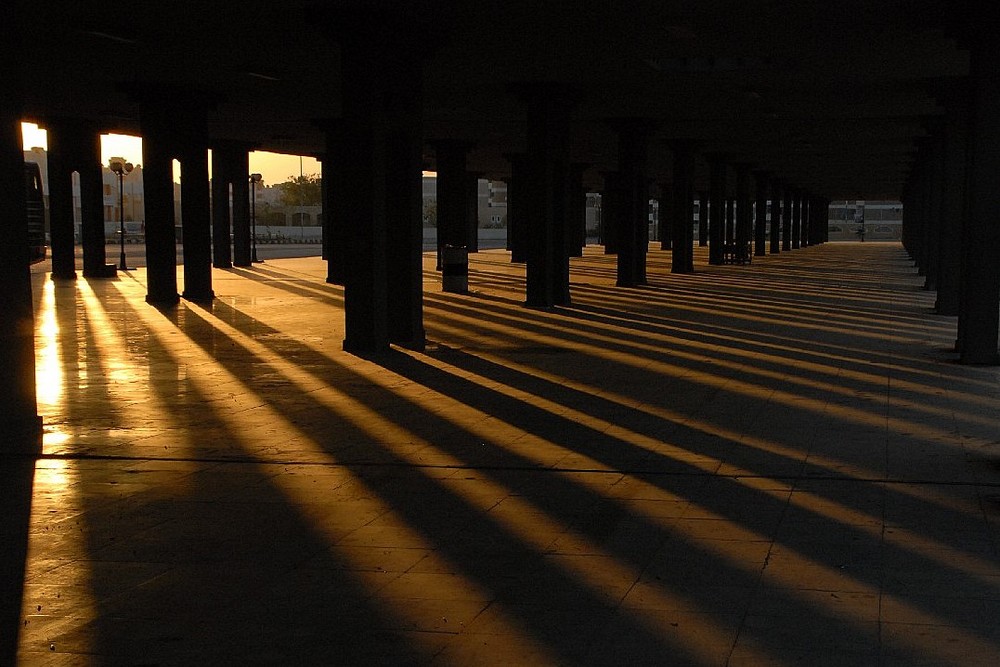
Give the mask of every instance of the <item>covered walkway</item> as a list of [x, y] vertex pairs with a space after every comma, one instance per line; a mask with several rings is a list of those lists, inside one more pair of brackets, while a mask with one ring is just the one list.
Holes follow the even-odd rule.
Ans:
[[214, 301], [158, 309], [145, 303], [145, 270], [65, 284], [34, 275], [38, 411], [45, 420], [44, 455], [37, 461], [0, 460], [6, 485], [20, 488], [31, 516], [19, 648], [23, 664], [345, 664], [1000, 665], [1000, 369], [953, 364], [956, 319], [933, 314], [934, 298], [898, 244], [845, 243], [759, 257], [749, 266], [708, 266], [704, 248], [695, 248], [696, 273], [671, 275], [669, 252], [650, 251], [648, 287], [616, 289], [616, 259], [593, 247], [571, 261], [572, 307], [523, 308], [525, 271], [500, 250], [470, 256], [470, 295], [442, 293], [431, 255], [424, 255], [426, 348], [357, 356], [344, 352], [343, 288], [325, 282], [327, 267], [319, 258], [276, 260], [244, 269], [213, 270]]

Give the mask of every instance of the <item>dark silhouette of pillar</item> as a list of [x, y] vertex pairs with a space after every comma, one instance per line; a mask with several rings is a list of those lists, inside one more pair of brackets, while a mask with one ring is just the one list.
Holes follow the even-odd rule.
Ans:
[[621, 216], [616, 220], [618, 232], [617, 286], [622, 287], [632, 287], [646, 284], [646, 256], [648, 248], [648, 183], [646, 173], [649, 135], [653, 126], [647, 119], [622, 119], [613, 123], [619, 137], [619, 171], [621, 204], [620, 208]]
[[469, 176], [466, 170], [466, 158], [471, 145], [467, 142], [456, 140], [442, 140], [431, 143], [435, 147], [437, 170], [437, 244], [438, 267], [440, 271], [442, 249], [446, 246], [469, 248], [470, 243], [469, 206], [468, 202]]
[[[28, 250], [27, 224], [19, 90], [5, 78], [4, 94], [0, 96], [0, 212], [0, 231], [3, 235], [0, 253], [0, 339], [0, 454], [40, 454], [42, 429], [35, 396], [34, 331]], [[8, 633], [16, 624], [6, 626], [0, 635]], [[0, 47], [0, 53], [6, 53], [5, 47]]]
[[709, 236], [709, 264], [718, 265], [724, 263], [725, 222], [727, 167], [723, 156], [714, 155], [709, 157], [710, 169]]
[[75, 269], [75, 216], [72, 187], [72, 177], [74, 157], [68, 153], [72, 147], [64, 145], [64, 128], [57, 122], [50, 122], [47, 127], [48, 137], [47, 144], [50, 228], [52, 279], [57, 280], [75, 280], [77, 276]]
[[1000, 199], [996, 182], [1000, 169], [1000, 59], [995, 36], [981, 34], [971, 49], [971, 75], [972, 95], [970, 132], [968, 145], [971, 155], [968, 178], [968, 214], [963, 226], [961, 279], [962, 283], [961, 307], [959, 317], [959, 344], [960, 362], [970, 364], [998, 364], [998, 326], [1000, 322], [1000, 264], [996, 255], [1000, 242]]
[[952, 88], [948, 97], [950, 101], [946, 104], [945, 130], [945, 164], [939, 244], [941, 250], [940, 259], [940, 272], [937, 287], [936, 310], [938, 314], [952, 316], [959, 315], [961, 278], [962, 238], [965, 214], [966, 190], [966, 166], [968, 158], [968, 92], [963, 88]]
[[567, 205], [570, 182], [569, 154], [571, 91], [554, 84], [539, 83], [516, 86], [517, 95], [527, 104], [527, 158], [528, 180], [524, 188], [531, 216], [526, 256], [526, 305], [532, 307], [547, 307], [570, 304], [569, 281], [569, 259], [566, 251]]
[[757, 170], [753, 172], [756, 186], [754, 212], [754, 255], [761, 256], [766, 255], [767, 235], [767, 209], [769, 189], [769, 175], [767, 171]]
[[752, 230], [750, 186], [750, 165], [746, 163], [737, 163], [736, 168], [737, 180], [736, 184], [737, 194], [736, 201], [735, 238], [735, 257], [738, 262], [744, 263], [749, 260], [749, 248]]
[[483, 172], [466, 172], [465, 178], [466, 188], [466, 195], [465, 199], [466, 207], [466, 213], [465, 217], [467, 229], [466, 233], [468, 253], [479, 253], [479, 182]]
[[791, 206], [791, 221], [790, 228], [791, 240], [790, 249], [800, 249], [800, 241], [802, 218], [802, 192], [799, 188], [792, 189]]
[[673, 203], [671, 207], [674, 217], [671, 273], [694, 273], [694, 250], [693, 225], [695, 161], [694, 146], [689, 142], [675, 142], [672, 147], [674, 153], [673, 176]]
[[103, 197], [103, 166], [101, 162], [101, 138], [96, 126], [84, 123], [79, 123], [72, 126], [72, 135], [66, 138], [74, 145], [71, 151], [77, 158], [76, 169], [79, 175], [81, 212], [81, 242], [83, 253], [83, 276], [90, 278], [110, 277], [116, 275], [116, 266], [106, 263], [106, 242]]
[[675, 205], [675, 198], [674, 183], [670, 180], [665, 180], [659, 183], [660, 194], [657, 199], [658, 205], [658, 217], [656, 223], [657, 237], [660, 242], [660, 250], [672, 250], [675, 242], [674, 232], [678, 223]]
[[621, 179], [618, 172], [603, 172], [604, 186], [601, 201], [601, 223], [602, 241], [605, 247], [605, 254], [617, 254], [619, 245], [619, 220], [622, 214], [621, 209], [623, 198], [621, 190]]
[[199, 302], [211, 301], [214, 297], [212, 285], [212, 255], [210, 189], [208, 173], [207, 133], [203, 116], [186, 119], [183, 138], [178, 142], [178, 155], [181, 165], [181, 208], [184, 281], [183, 297], [188, 300]]
[[507, 197], [508, 201], [507, 246], [511, 253], [511, 263], [525, 263], [527, 256], [528, 232], [530, 212], [527, 205], [528, 201], [527, 189], [528, 181], [528, 173], [527, 156], [523, 154], [510, 154], [505, 155], [511, 166], [511, 173], [508, 183]]
[[708, 245], [708, 238], [709, 234], [708, 230], [709, 216], [709, 193], [706, 191], [698, 191], [698, 198], [699, 202], [698, 207], [699, 214], [698, 229], [698, 245], [703, 247]]
[[240, 150], [238, 155], [234, 155], [235, 160], [232, 167], [232, 223], [233, 245], [233, 265], [240, 267], [248, 267], [252, 265], [251, 222], [250, 218], [251, 212], [249, 172], [249, 150], [245, 147]]
[[726, 246], [733, 246], [735, 243], [735, 216], [736, 202], [735, 198], [727, 197], [725, 204], [726, 206], [726, 211], [724, 229], [724, 242]]
[[345, 225], [344, 280], [345, 330], [344, 350], [360, 354], [385, 351], [391, 342], [422, 349], [425, 340], [422, 319], [421, 129], [422, 121], [422, 63], [427, 43], [433, 44], [434, 27], [416, 8], [375, 6], [336, 6], [317, 8], [318, 19], [328, 25], [341, 46], [342, 122], [338, 152], [327, 151], [338, 162], [341, 210], [350, 213], [350, 225]]
[[782, 235], [781, 242], [783, 251], [790, 251], [792, 248], [792, 229], [794, 225], [795, 213], [793, 209], [795, 189], [786, 184], [783, 189], [784, 199], [782, 209]]
[[570, 180], [568, 194], [568, 217], [566, 238], [567, 252], [570, 257], [580, 257], [583, 253], [583, 249], [586, 245], [586, 221], [587, 189], [584, 183], [584, 174], [589, 165], [585, 163], [570, 163]]
[[326, 283], [345, 285], [348, 213], [346, 208], [347, 194], [345, 189], [346, 173], [350, 168], [343, 158], [343, 153], [346, 149], [343, 136], [343, 124], [336, 121], [327, 121], [321, 126], [325, 134], [326, 152], [326, 159], [323, 164], [324, 184], [323, 196], [324, 226], [324, 242], [326, 251], [327, 271]]
[[141, 103], [140, 116], [143, 140], [143, 181], [146, 217], [145, 228], [147, 271], [147, 302], [158, 305], [172, 305], [178, 302], [176, 267], [176, 243], [173, 186], [173, 142], [170, 115], [159, 95], [145, 94]]
[[[246, 234], [241, 233], [237, 239], [237, 228], [241, 226], [237, 210], [239, 201], [237, 183], [246, 183], [248, 176], [248, 155], [245, 145], [229, 142], [216, 142], [212, 152], [212, 218], [213, 266], [217, 268], [230, 268], [235, 262], [237, 266], [250, 266], [249, 226], [246, 224]], [[240, 211], [245, 215], [245, 204]], [[231, 203], [230, 196], [231, 186], [233, 191]]]
[[782, 205], [784, 190], [784, 186], [780, 181], [772, 180], [771, 187], [770, 217], [769, 236], [769, 250], [771, 254], [775, 254], [780, 253], [781, 249], [780, 237], [785, 215]]

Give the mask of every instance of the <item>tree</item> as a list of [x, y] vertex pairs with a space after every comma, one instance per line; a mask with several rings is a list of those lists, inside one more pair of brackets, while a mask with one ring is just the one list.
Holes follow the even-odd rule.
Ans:
[[316, 174], [307, 174], [300, 176], [290, 176], [288, 181], [275, 185], [280, 191], [280, 201], [285, 206], [316, 206], [321, 205], [322, 193], [322, 181], [320, 176]]

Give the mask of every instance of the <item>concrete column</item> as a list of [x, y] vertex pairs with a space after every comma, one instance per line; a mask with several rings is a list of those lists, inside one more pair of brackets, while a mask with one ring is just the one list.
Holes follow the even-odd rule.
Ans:
[[673, 238], [672, 273], [694, 273], [693, 261], [694, 253], [693, 224], [695, 161], [694, 146], [689, 142], [676, 142], [672, 147], [674, 154], [673, 177], [673, 198], [672, 212], [674, 216]]
[[527, 128], [526, 132], [529, 179], [525, 186], [532, 218], [526, 255], [526, 305], [533, 307], [547, 307], [570, 304], [569, 281], [569, 261], [566, 249], [567, 205], [569, 184], [570, 92], [551, 84], [527, 84], [517, 88], [518, 94], [527, 105]]
[[182, 295], [187, 300], [199, 302], [211, 301], [214, 297], [212, 286], [212, 253], [210, 191], [208, 173], [207, 135], [203, 118], [192, 120], [193, 125], [188, 128], [189, 133], [180, 144], [179, 157], [181, 164], [181, 214], [183, 235], [182, 239], [184, 272], [184, 289]]
[[[426, 338], [423, 322], [423, 224], [422, 174], [423, 166], [423, 75], [421, 58], [413, 58], [405, 47], [384, 55], [383, 92], [387, 128], [386, 137], [386, 210], [387, 234], [386, 259], [388, 336], [390, 342], [410, 349], [424, 350]], [[412, 45], [416, 54], [418, 47]]]
[[790, 251], [792, 248], [792, 231], [795, 219], [794, 202], [795, 190], [791, 187], [786, 185], [783, 189], [784, 199], [782, 209], [782, 251]]
[[601, 213], [601, 223], [602, 241], [605, 247], [605, 254], [617, 254], [619, 245], [619, 234], [618, 230], [623, 198], [621, 191], [621, 179], [618, 172], [603, 172], [604, 188], [602, 192]]
[[936, 310], [938, 314], [953, 316], [959, 314], [961, 278], [962, 238], [965, 214], [967, 161], [968, 157], [968, 97], [965, 91], [953, 90], [949, 97], [953, 101], [946, 105], [945, 134], [944, 177], [939, 240], [940, 252], [940, 270], [937, 287]]
[[780, 181], [772, 180], [771, 187], [770, 222], [769, 233], [769, 250], [771, 254], [777, 254], [781, 252], [781, 245], [780, 238], [785, 214], [782, 207], [784, 187]]
[[648, 184], [646, 174], [649, 135], [652, 129], [651, 123], [644, 119], [625, 119], [614, 123], [619, 139], [619, 173], [622, 197], [620, 210], [622, 215], [618, 220], [618, 243], [617, 286], [622, 287], [632, 287], [646, 284], [646, 256], [648, 248]]
[[724, 229], [724, 243], [728, 246], [734, 245], [735, 241], [735, 219], [736, 199], [731, 197], [727, 197], [725, 202], [726, 206], [726, 211]]
[[338, 198], [345, 212], [350, 212], [351, 225], [345, 225], [344, 281], [345, 331], [344, 349], [358, 354], [385, 351], [392, 341], [419, 348], [423, 345], [422, 312], [421, 231], [420, 148], [422, 62], [422, 21], [411, 12], [374, 7], [351, 13], [351, 21], [345, 21], [340, 6], [324, 10], [341, 46], [343, 126], [336, 156], [342, 193]]
[[323, 125], [326, 143], [326, 158], [323, 164], [324, 185], [323, 194], [324, 228], [324, 243], [326, 251], [327, 271], [326, 283], [345, 285], [345, 276], [348, 214], [346, 208], [346, 173], [350, 168], [343, 158], [345, 148], [342, 123], [330, 120]]
[[173, 140], [169, 116], [156, 96], [148, 96], [139, 108], [143, 140], [143, 181], [146, 217], [145, 229], [147, 264], [147, 302], [158, 305], [172, 305], [178, 302], [176, 267], [176, 243], [173, 186]]
[[444, 246], [470, 247], [470, 227], [468, 219], [469, 208], [468, 201], [468, 175], [466, 171], [466, 158], [471, 145], [467, 142], [456, 140], [441, 140], [432, 142], [436, 154], [437, 176], [437, 231], [438, 269], [441, 270], [441, 253]]
[[530, 214], [527, 204], [527, 193], [528, 173], [527, 156], [523, 154], [508, 154], [506, 157], [511, 166], [511, 174], [508, 183], [508, 220], [507, 227], [508, 231], [507, 246], [511, 253], [511, 263], [525, 263], [527, 256], [528, 232]]
[[701, 248], [708, 245], [708, 238], [709, 234], [708, 230], [709, 214], [709, 193], [706, 191], [698, 191], [698, 198], [699, 203], [698, 244]]
[[116, 275], [116, 267], [106, 262], [106, 241], [104, 223], [103, 166], [101, 162], [101, 141], [99, 132], [94, 126], [87, 124], [76, 124], [73, 129], [72, 137], [67, 137], [73, 144], [72, 152], [77, 157], [76, 169], [79, 174], [81, 210], [81, 240], [83, 252], [83, 273], [85, 277], [94, 278], [111, 277]]
[[231, 166], [232, 206], [233, 265], [240, 267], [248, 267], [252, 265], [250, 207], [251, 209], [249, 174], [249, 147], [243, 146], [238, 152], [232, 155], [233, 162]]
[[792, 189], [791, 198], [790, 243], [790, 249], [800, 249], [800, 241], [802, 218], [802, 192], [799, 188]]
[[479, 253], [479, 181], [483, 174], [482, 172], [467, 172], [465, 177], [466, 187], [466, 213], [465, 217], [467, 230], [467, 243], [468, 253]]
[[47, 144], [51, 254], [52, 274], [53, 280], [75, 280], [77, 276], [75, 269], [75, 238], [74, 207], [72, 187], [73, 157], [67, 154], [68, 147], [64, 145], [64, 130], [59, 124], [50, 122], [47, 127], [48, 138]]
[[972, 98], [969, 143], [971, 156], [968, 179], [968, 216], [963, 227], [961, 280], [962, 284], [962, 299], [959, 317], [959, 350], [961, 363], [998, 365], [998, 326], [1000, 322], [1000, 264], [995, 253], [1000, 246], [1000, 192], [996, 181], [1000, 175], [1000, 51], [996, 48], [995, 39], [991, 37], [974, 44], [971, 50], [971, 68]]
[[767, 171], [757, 170], [753, 172], [756, 186], [755, 195], [754, 236], [754, 256], [762, 256], [766, 254], [767, 234], [767, 206], [769, 190], [769, 175]]
[[675, 232], [679, 226], [678, 213], [675, 200], [676, 194], [674, 184], [670, 179], [659, 182], [659, 195], [656, 199], [658, 203], [658, 217], [656, 225], [657, 235], [661, 250], [673, 250], [675, 241]]
[[[15, 83], [5, 78], [0, 99], [0, 212], [0, 229], [4, 242], [0, 244], [0, 335], [0, 430], [0, 456], [11, 454], [37, 454], [41, 452], [42, 424], [38, 415], [35, 395], [34, 332], [32, 299], [29, 264], [24, 172], [21, 129], [20, 92]], [[0, 53], [7, 55], [6, 45], [0, 45]], [[7, 633], [17, 624], [5, 626], [3, 633]], [[0, 652], [0, 662], [4, 662], [4, 655]], [[9, 60], [6, 69], [10, 73]]]
[[709, 263], [715, 265], [722, 264], [724, 259], [723, 246], [725, 242], [725, 196], [727, 177], [727, 167], [723, 157], [719, 156], [710, 156], [710, 181], [709, 226]]
[[589, 165], [585, 163], [571, 163], [570, 168], [570, 176], [567, 233], [566, 237], [567, 247], [567, 252], [570, 257], [580, 257], [583, 253], [583, 249], [586, 245], [586, 217], [587, 189], [584, 183], [584, 175]]
[[749, 246], [752, 234], [752, 217], [750, 187], [750, 165], [746, 163], [738, 163], [736, 166], [737, 186], [735, 231], [736, 259], [740, 262], [746, 262], [749, 258]]
[[[234, 262], [234, 256], [243, 263], [236, 262], [238, 266], [250, 266], [249, 226], [247, 224], [245, 236], [241, 231], [238, 240], [236, 232], [238, 226], [236, 213], [238, 188], [234, 185], [247, 181], [248, 161], [246, 146], [229, 142], [216, 142], [212, 152], [212, 208], [213, 266], [217, 268], [230, 268]], [[230, 189], [233, 185], [233, 200], [230, 204]]]

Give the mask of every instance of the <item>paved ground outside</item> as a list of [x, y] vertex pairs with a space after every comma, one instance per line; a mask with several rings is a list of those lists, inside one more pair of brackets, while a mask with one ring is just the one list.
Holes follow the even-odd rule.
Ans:
[[45, 416], [45, 456], [35, 464], [19, 650], [23, 665], [482, 665], [1000, 665], [1000, 370], [954, 364], [955, 319], [933, 315], [933, 300], [898, 244], [843, 243], [756, 258], [751, 266], [709, 267], [699, 247], [694, 275], [671, 275], [669, 252], [651, 251], [647, 288], [615, 288], [615, 259], [594, 246], [572, 261], [572, 307], [541, 310], [523, 308], [524, 270], [499, 249], [472, 255], [469, 295], [442, 293], [431, 255], [425, 255], [426, 352], [401, 350], [364, 358], [343, 353], [343, 290], [323, 282], [327, 267], [317, 258], [285, 259], [214, 273], [215, 303], [158, 310], [146, 304], [142, 269], [107, 280], [59, 284], [35, 275], [39, 412]]

